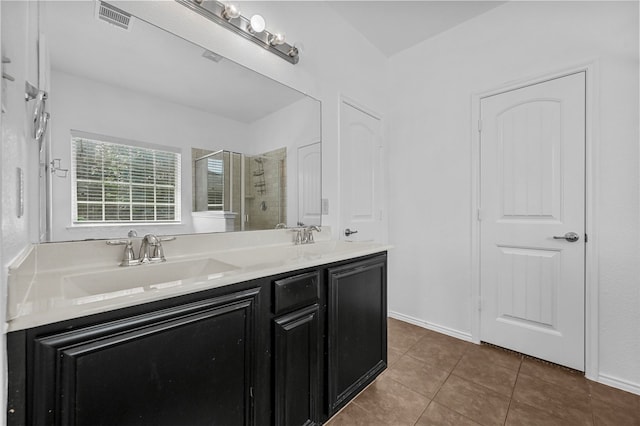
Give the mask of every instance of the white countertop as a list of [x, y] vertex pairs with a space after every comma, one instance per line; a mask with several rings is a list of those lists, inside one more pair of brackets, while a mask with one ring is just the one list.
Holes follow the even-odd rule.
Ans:
[[[69, 245], [82, 243], [63, 243], [34, 246], [10, 268], [7, 319], [9, 332], [150, 302], [273, 275], [335, 262], [385, 251], [392, 247], [378, 243], [320, 240], [313, 244], [295, 245], [287, 241], [289, 236], [280, 232], [275, 235], [280, 237], [273, 240], [266, 231], [256, 235], [259, 245], [249, 245], [246, 235], [240, 243], [228, 235], [216, 238], [214, 233], [203, 237], [208, 241], [196, 241], [198, 235], [177, 237], [186, 240], [190, 250], [171, 249], [170, 242], [165, 244], [166, 263], [121, 267], [111, 257], [108, 262], [91, 262], [86, 254], [84, 258], [65, 264], [63, 251], [67, 249], [69, 256], [82, 256], [83, 249], [103, 249], [104, 242], [86, 242], [87, 247]], [[215, 247], [194, 253], [194, 240], [201, 246]], [[223, 249], [218, 242], [231, 242], [232, 249]]]

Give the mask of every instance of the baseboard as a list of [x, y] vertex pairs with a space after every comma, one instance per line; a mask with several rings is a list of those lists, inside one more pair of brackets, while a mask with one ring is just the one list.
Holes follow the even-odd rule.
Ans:
[[600, 374], [596, 381], [600, 383], [620, 389], [635, 394], [640, 395], [640, 384], [635, 383], [622, 379], [610, 376], [604, 374]]
[[393, 311], [389, 311], [388, 314], [389, 317], [403, 321], [414, 325], [440, 333], [469, 342], [472, 342], [472, 338], [471, 334], [440, 325], [432, 323]]

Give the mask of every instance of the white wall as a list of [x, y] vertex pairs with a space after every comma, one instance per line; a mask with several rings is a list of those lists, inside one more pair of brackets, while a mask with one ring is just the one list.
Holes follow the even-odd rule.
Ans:
[[[11, 64], [3, 64], [3, 70], [15, 78], [13, 82], [3, 79], [0, 99], [6, 111], [2, 113], [2, 142], [0, 146], [0, 205], [0, 318], [6, 318], [7, 267], [29, 242], [31, 228], [29, 219], [37, 215], [37, 194], [32, 190], [38, 183], [28, 179], [35, 172], [37, 177], [38, 157], [37, 143], [29, 136], [27, 129], [27, 118], [33, 111], [33, 102], [25, 103], [24, 96], [24, 81], [28, 80], [37, 85], [36, 48], [35, 40], [37, 33], [37, 9], [33, 2], [0, 2], [2, 56], [10, 58]], [[0, 397], [4, 408], [6, 403], [6, 341], [3, 333], [0, 343]], [[18, 219], [16, 211], [18, 207], [17, 167], [22, 168], [26, 179], [24, 215]], [[4, 414], [0, 418], [0, 424], [4, 423]]]
[[390, 151], [391, 189], [390, 242], [397, 246], [390, 254], [389, 301], [391, 310], [433, 327], [441, 327], [462, 337], [470, 335], [472, 327], [471, 286], [471, 94], [502, 86], [508, 82], [545, 74], [592, 60], [599, 62], [599, 102], [594, 107], [599, 116], [598, 152], [599, 170], [597, 176], [600, 196], [594, 201], [598, 212], [597, 230], [599, 269], [599, 380], [640, 393], [640, 262], [640, 237], [638, 123], [638, 2], [510, 2], [390, 58], [390, 80], [393, 84], [389, 138], [394, 148]]
[[191, 220], [192, 192], [191, 159], [191, 148], [203, 148], [213, 150], [225, 149], [244, 152], [249, 148], [249, 125], [199, 110], [114, 86], [53, 70], [51, 77], [50, 103], [54, 116], [50, 128], [52, 158], [61, 158], [63, 168], [71, 168], [71, 147], [70, 130], [75, 130], [135, 141], [180, 148], [182, 157], [182, 224], [146, 226], [135, 224], [93, 227], [81, 226], [72, 227], [71, 204], [71, 177], [64, 178], [56, 177], [52, 178], [53, 190], [53, 214], [52, 241], [78, 240], [88, 238], [113, 238], [116, 234], [125, 237], [129, 229], [137, 229], [139, 236], [149, 232], [164, 234], [193, 232]]

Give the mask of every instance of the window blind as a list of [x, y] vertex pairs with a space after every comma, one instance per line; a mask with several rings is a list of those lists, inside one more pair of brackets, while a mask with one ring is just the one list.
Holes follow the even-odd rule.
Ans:
[[208, 210], [223, 210], [224, 204], [223, 197], [224, 199], [224, 163], [222, 159], [208, 158], [207, 161], [207, 192]]
[[73, 223], [166, 222], [180, 222], [180, 213], [181, 153], [131, 144], [119, 143], [74, 135], [72, 133], [72, 147]]

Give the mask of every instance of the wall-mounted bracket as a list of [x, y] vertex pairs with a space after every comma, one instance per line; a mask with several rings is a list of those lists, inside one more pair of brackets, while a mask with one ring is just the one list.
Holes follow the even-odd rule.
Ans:
[[25, 83], [25, 101], [28, 102], [32, 100], [36, 100], [33, 116], [33, 130], [32, 137], [38, 142], [41, 150], [44, 135], [51, 115], [45, 111], [45, 105], [48, 98], [48, 92], [39, 89], [27, 81]]
[[55, 158], [57, 159], [53, 159], [50, 163], [50, 172], [57, 177], [66, 178], [68, 174], [69, 170], [70, 169], [65, 169], [61, 168], [61, 159], [59, 158]]

